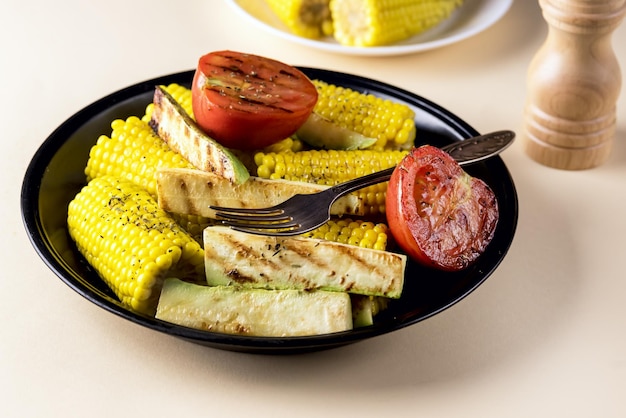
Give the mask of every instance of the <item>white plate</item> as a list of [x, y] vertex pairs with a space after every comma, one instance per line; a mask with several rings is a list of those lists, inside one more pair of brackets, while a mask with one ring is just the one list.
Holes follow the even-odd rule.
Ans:
[[464, 4], [452, 14], [452, 16], [440, 25], [426, 32], [390, 46], [372, 47], [350, 47], [340, 45], [331, 37], [314, 40], [297, 36], [291, 33], [287, 28], [274, 14], [264, 0], [226, 0], [244, 18], [261, 28], [282, 38], [310, 47], [330, 52], [352, 55], [371, 56], [400, 55], [424, 51], [445, 46], [463, 40], [483, 31], [499, 20], [508, 11], [514, 0], [465, 0]]

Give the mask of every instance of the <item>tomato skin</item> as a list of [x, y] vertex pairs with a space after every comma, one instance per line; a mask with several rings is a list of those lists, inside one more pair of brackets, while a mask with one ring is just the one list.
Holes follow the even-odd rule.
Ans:
[[399, 246], [411, 257], [423, 265], [446, 271], [459, 271], [471, 265], [483, 252], [493, 237], [499, 216], [498, 206], [495, 195], [485, 182], [466, 173], [450, 155], [435, 147], [426, 145], [411, 150], [394, 171], [389, 182], [386, 199], [386, 216], [392, 236]]
[[202, 56], [199, 60], [192, 84], [192, 104], [194, 115], [199, 126], [212, 138], [229, 148], [250, 150], [258, 149], [279, 141], [291, 135], [307, 120], [317, 101], [318, 95], [316, 88], [306, 76], [296, 68], [272, 59], [233, 51], [217, 51]]

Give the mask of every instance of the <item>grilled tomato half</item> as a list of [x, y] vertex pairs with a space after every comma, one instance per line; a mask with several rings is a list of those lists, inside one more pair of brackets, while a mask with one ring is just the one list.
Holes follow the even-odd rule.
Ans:
[[248, 150], [261, 148], [289, 137], [307, 120], [317, 102], [318, 94], [316, 88], [306, 75], [294, 67], [272, 59], [245, 53], [230, 51], [217, 51], [202, 56], [199, 60], [192, 84], [192, 103], [194, 115], [198, 124], [208, 135], [228, 148]]
[[390, 180], [386, 197], [386, 216], [392, 236], [400, 247], [411, 257], [423, 265], [447, 271], [457, 271], [468, 267], [482, 254], [493, 237], [499, 216], [498, 206], [495, 195], [485, 182], [468, 174], [450, 155], [436, 147], [425, 145], [411, 150], [394, 171]]

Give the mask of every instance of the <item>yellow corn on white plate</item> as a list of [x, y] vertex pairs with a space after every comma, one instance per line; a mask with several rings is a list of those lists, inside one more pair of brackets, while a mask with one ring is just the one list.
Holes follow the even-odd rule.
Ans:
[[373, 47], [352, 47], [340, 45], [331, 36], [318, 39], [309, 39], [295, 35], [280, 20], [272, 11], [265, 1], [257, 0], [226, 0], [236, 12], [253, 24], [281, 38], [303, 45], [317, 49], [340, 54], [367, 56], [383, 56], [400, 55], [421, 52], [446, 46], [461, 41], [477, 34], [487, 29], [503, 17], [512, 5], [513, 0], [468, 0], [445, 21], [433, 29], [393, 45]]
[[[499, 204], [500, 218], [492, 243], [473, 266], [462, 272], [451, 273], [429, 270], [409, 260], [406, 271], [404, 288], [400, 299], [389, 302], [389, 306], [377, 316], [374, 325], [343, 332], [305, 337], [280, 338], [240, 336], [191, 329], [159, 320], [151, 316], [136, 312], [123, 305], [76, 249], [68, 235], [67, 224], [67, 205], [85, 183], [84, 167], [87, 163], [89, 151], [100, 135], [111, 131], [111, 120], [142, 115], [153, 96], [154, 86], [175, 83], [190, 86], [194, 71], [185, 71], [136, 84], [111, 94], [82, 109], [58, 127], [42, 144], [30, 163], [23, 181], [21, 199], [22, 215], [27, 234], [40, 257], [59, 278], [79, 294], [103, 309], [142, 326], [170, 335], [215, 348], [256, 353], [289, 353], [328, 349], [367, 339], [397, 330], [424, 320], [456, 304], [486, 280], [502, 261], [513, 239], [517, 223], [518, 203], [513, 181], [502, 159], [495, 157], [467, 168], [468, 172], [485, 180], [495, 192]], [[358, 90], [389, 97], [409, 105], [415, 112], [415, 121], [420, 143], [427, 143], [437, 146], [475, 136], [478, 132], [461, 119], [440, 106], [412, 93], [387, 84], [361, 77], [318, 69], [302, 68], [309, 77]]]

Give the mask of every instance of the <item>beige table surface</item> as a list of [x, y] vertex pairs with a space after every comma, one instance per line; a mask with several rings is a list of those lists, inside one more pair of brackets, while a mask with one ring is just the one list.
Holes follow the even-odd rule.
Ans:
[[[392, 57], [343, 56], [299, 46], [245, 23], [223, 0], [151, 1], [5, 0], [0, 7], [1, 96], [1, 201], [3, 274], [0, 280], [0, 417], [190, 417], [194, 416], [291, 417], [344, 416], [431, 417], [626, 417], [626, 166], [626, 94], [620, 95], [616, 146], [610, 160], [600, 168], [576, 173], [545, 168], [526, 157], [519, 141], [502, 155], [518, 187], [520, 207], [518, 230], [509, 253], [495, 273], [476, 292], [443, 313], [406, 329], [339, 349], [304, 355], [271, 357], [219, 351], [175, 339], [130, 323], [98, 308], [65, 285], [41, 261], [28, 240], [20, 218], [19, 193], [25, 169], [40, 143], [71, 114], [110, 92], [153, 77], [194, 68], [198, 56], [213, 50], [231, 49], [262, 54], [294, 64], [348, 72], [395, 84], [445, 106], [482, 132], [498, 129], [521, 130], [527, 65], [547, 33], [536, 1], [518, 0], [495, 26], [463, 42], [423, 53]], [[626, 68], [625, 24], [614, 34], [614, 43], [622, 68]]]

